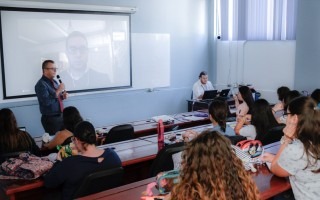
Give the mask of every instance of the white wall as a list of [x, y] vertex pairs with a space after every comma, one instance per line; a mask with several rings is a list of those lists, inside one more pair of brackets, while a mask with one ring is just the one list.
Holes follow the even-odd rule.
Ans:
[[262, 97], [273, 103], [277, 102], [277, 96], [276, 91], [279, 86], [287, 86], [292, 89], [294, 85], [295, 61], [295, 41], [230, 41], [219, 41], [217, 45], [217, 85], [251, 84], [262, 94]]

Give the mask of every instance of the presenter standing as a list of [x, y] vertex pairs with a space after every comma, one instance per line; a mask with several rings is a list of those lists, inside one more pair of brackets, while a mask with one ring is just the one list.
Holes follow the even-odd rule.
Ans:
[[202, 99], [203, 97], [204, 91], [210, 90], [214, 90], [214, 88], [211, 82], [209, 80], [208, 82], [208, 77], [207, 72], [203, 71], [199, 74], [199, 79], [195, 84], [194, 82], [193, 89], [193, 99]]
[[42, 64], [42, 68], [43, 74], [39, 81], [35, 84], [35, 91], [38, 99], [41, 115], [42, 113], [41, 122], [43, 127], [45, 131], [51, 135], [54, 135], [56, 132], [61, 130], [63, 125], [62, 110], [63, 112], [63, 100], [68, 98], [68, 94], [65, 90], [65, 86], [63, 82], [58, 83], [54, 78], [56, 75], [57, 68], [55, 65], [54, 61], [50, 60], [45, 60]]

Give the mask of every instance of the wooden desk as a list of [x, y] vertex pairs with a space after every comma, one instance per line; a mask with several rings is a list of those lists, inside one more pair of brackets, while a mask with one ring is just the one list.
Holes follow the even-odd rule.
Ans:
[[[277, 177], [270, 173], [266, 166], [263, 165], [258, 168], [258, 172], [251, 174], [260, 192], [261, 199], [268, 199], [287, 190], [291, 188], [290, 184], [287, 178], [283, 178]], [[108, 199], [109, 200], [125, 200], [140, 199], [142, 192], [146, 189], [146, 185], [154, 181], [156, 178], [151, 178], [141, 181], [137, 182], [116, 188], [108, 190], [98, 193], [81, 198], [78, 200]], [[156, 190], [153, 190], [154, 194], [158, 194]]]
[[[180, 128], [179, 129], [191, 127], [210, 123], [210, 121], [208, 117], [203, 117], [195, 118], [192, 120], [188, 120], [184, 118], [187, 116], [191, 116], [197, 113], [196, 111], [194, 112], [188, 112], [176, 114], [170, 116], [175, 119], [173, 124], [165, 125], [165, 131], [171, 131], [174, 127], [178, 126]], [[124, 124], [131, 124], [134, 128], [134, 134], [136, 138], [138, 138], [144, 136], [155, 134], [157, 133], [157, 123], [150, 119], [146, 119], [148, 120], [134, 121], [135, 122], [121, 123]], [[96, 129], [97, 131], [106, 132], [107, 132], [113, 127], [121, 124], [113, 124], [115, 125], [104, 126], [106, 127], [101, 127]]]
[[[122, 166], [124, 167], [125, 171], [125, 179], [127, 178], [129, 182], [134, 182], [136, 178], [141, 177], [146, 178], [146, 176], [149, 172], [148, 170], [151, 163], [155, 157], [158, 151], [158, 147], [155, 143], [148, 141], [140, 139], [131, 140], [99, 146], [99, 148], [106, 148], [108, 147], [114, 149], [119, 156], [122, 162]], [[0, 199], [8, 199], [12, 200], [19, 199], [33, 199], [42, 199], [49, 190], [44, 187], [44, 180], [40, 178], [35, 180], [4, 180], [0, 179], [0, 184], [1, 188], [0, 193]], [[131, 178], [129, 173], [136, 174], [136, 177]]]
[[[113, 148], [119, 156], [125, 169], [125, 179], [130, 182], [137, 182], [136, 178], [146, 178], [149, 172], [149, 168], [158, 151], [157, 136], [153, 136], [145, 137], [138, 139], [109, 144], [98, 147], [101, 148]], [[17, 199], [32, 199], [41, 198], [41, 195], [47, 193], [48, 189], [43, 188], [44, 183], [42, 179], [28, 181], [26, 180], [0, 180], [1, 192], [8, 196], [13, 200], [17, 197]], [[252, 175], [259, 188], [262, 197], [266, 199], [290, 188], [290, 185], [287, 179], [275, 177], [263, 166], [258, 172]], [[133, 196], [129, 196], [129, 199], [139, 199], [141, 192], [145, 189], [146, 183], [147, 185], [150, 181], [146, 181], [144, 185], [138, 188], [137, 183], [132, 183], [133, 185], [123, 187], [134, 187], [139, 189], [131, 191]], [[268, 145], [270, 149], [277, 148], [277, 145]], [[120, 193], [118, 194], [113, 194], [117, 197], [121, 197], [121, 195], [129, 195]], [[131, 177], [126, 174], [135, 174], [137, 177]], [[204, 128], [207, 126], [201, 126], [194, 128], [198, 129]], [[31, 193], [34, 195], [21, 195], [27, 193]], [[181, 132], [184, 130], [174, 131], [177, 132]], [[1, 195], [0, 199], [3, 199]], [[134, 198], [136, 196], [139, 198]]]

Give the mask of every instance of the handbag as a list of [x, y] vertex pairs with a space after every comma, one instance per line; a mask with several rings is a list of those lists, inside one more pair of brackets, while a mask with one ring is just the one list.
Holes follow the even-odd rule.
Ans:
[[10, 158], [1, 164], [2, 168], [5, 173], [5, 175], [12, 176], [24, 179], [33, 179], [37, 178], [47, 172], [53, 165], [53, 163], [47, 159], [38, 157], [28, 153], [21, 153], [18, 158]]
[[239, 142], [235, 145], [237, 146], [243, 151], [248, 153], [252, 159], [253, 158], [260, 156], [262, 153], [263, 148], [262, 145], [261, 141], [257, 140], [244, 140]]
[[169, 193], [173, 189], [174, 185], [178, 183], [179, 171], [180, 170], [170, 170], [172, 171], [161, 172], [157, 175], [156, 179], [157, 187], [160, 193], [161, 194], [165, 194]]

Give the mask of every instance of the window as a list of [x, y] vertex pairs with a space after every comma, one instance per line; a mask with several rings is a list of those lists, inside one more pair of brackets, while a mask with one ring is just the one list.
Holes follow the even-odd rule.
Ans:
[[297, 0], [214, 0], [214, 32], [215, 36], [220, 36], [222, 40], [227, 40], [231, 41], [238, 40], [295, 40], [297, 5]]

